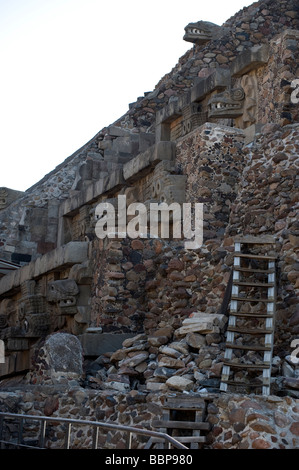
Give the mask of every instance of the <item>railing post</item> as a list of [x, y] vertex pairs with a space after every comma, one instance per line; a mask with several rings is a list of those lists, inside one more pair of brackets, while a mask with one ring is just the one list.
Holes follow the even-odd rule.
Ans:
[[41, 423], [40, 437], [40, 441], [39, 444], [41, 448], [44, 448], [45, 444], [46, 427], [46, 420], [42, 420]]
[[19, 423], [18, 440], [18, 444], [22, 444], [22, 440], [23, 430], [24, 419], [22, 418], [19, 419]]
[[[3, 433], [4, 417], [2, 416], [0, 416], [0, 441], [4, 440], [3, 439]], [[3, 449], [4, 449], [4, 443], [1, 442], [1, 444], [0, 448]]]
[[71, 423], [67, 423], [66, 435], [65, 440], [65, 448], [68, 449], [69, 449], [70, 443], [71, 425]]
[[128, 448], [131, 449], [132, 449], [132, 432], [129, 432], [128, 439]]
[[92, 450], [93, 449], [97, 449], [98, 441], [98, 436], [99, 430], [98, 426], [95, 425], [93, 431]]

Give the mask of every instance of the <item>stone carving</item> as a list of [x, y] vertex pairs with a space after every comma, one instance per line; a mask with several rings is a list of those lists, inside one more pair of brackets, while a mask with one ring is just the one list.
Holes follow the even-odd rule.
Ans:
[[43, 336], [49, 332], [50, 322], [50, 315], [46, 313], [44, 297], [39, 293], [34, 279], [21, 284], [21, 299], [17, 302], [11, 299], [5, 299], [1, 302], [0, 309], [0, 323], [1, 337], [9, 342], [9, 349], [14, 348], [20, 350], [27, 349], [28, 343], [20, 340], [23, 338], [37, 338]]
[[233, 89], [229, 88], [224, 91], [224, 92], [216, 94], [212, 96], [208, 103], [208, 107], [209, 109], [208, 114], [209, 118], [235, 118], [241, 116], [243, 113], [243, 109], [245, 96], [246, 95], [242, 87]]
[[24, 192], [15, 190], [5, 187], [0, 187], [0, 210], [4, 209], [7, 207], [14, 201], [19, 197], [24, 194]]
[[18, 303], [18, 324], [12, 332], [12, 337], [17, 337], [21, 336], [30, 337], [39, 337], [48, 333], [50, 324], [50, 315], [44, 311], [46, 311], [45, 300], [41, 293], [38, 292], [38, 288], [34, 280], [30, 280], [23, 283], [21, 286], [22, 297]]
[[47, 301], [56, 305], [58, 310], [58, 314], [76, 314], [77, 312], [76, 304], [77, 300], [77, 296], [79, 293], [79, 289], [77, 284], [74, 280], [70, 279], [61, 280], [53, 281], [48, 284], [47, 295]]
[[243, 88], [245, 95], [244, 111], [240, 119], [240, 123], [237, 123], [238, 127], [242, 128], [246, 128], [253, 124], [257, 121], [257, 104], [258, 106], [257, 99], [258, 93], [257, 78], [255, 74], [250, 74], [248, 75], [244, 75], [241, 80], [241, 87]]
[[6, 189], [7, 188], [0, 188], [0, 210], [6, 207], [7, 203], [7, 199], [8, 193]]
[[13, 315], [16, 316], [16, 311], [15, 302], [11, 299], [3, 299], [1, 303], [0, 304], [0, 330], [3, 330], [8, 327], [11, 322]]
[[36, 293], [36, 282], [33, 280], [29, 280], [21, 285], [22, 298], [19, 302], [18, 307], [19, 317], [21, 316], [25, 317], [27, 315], [40, 313], [44, 312], [45, 307], [44, 304], [44, 299], [40, 293]]
[[181, 203], [185, 202], [185, 189], [186, 177], [183, 175], [174, 174], [170, 173], [175, 171], [173, 165], [169, 164], [169, 162], [160, 162], [155, 169], [151, 186], [151, 197], [150, 195], [151, 202], [164, 202], [170, 204], [174, 202]]
[[196, 128], [203, 124], [207, 121], [207, 113], [202, 110], [201, 104], [195, 102], [189, 104], [182, 108], [183, 118], [182, 126], [182, 130], [181, 134], [183, 136], [189, 133]]
[[64, 383], [68, 380], [77, 380], [80, 378], [83, 371], [83, 351], [79, 339], [74, 335], [64, 332], [60, 332], [51, 334], [45, 338], [45, 341], [37, 343], [33, 355], [33, 367], [31, 371], [30, 378], [31, 382], [36, 384], [45, 383]]
[[208, 103], [208, 117], [211, 119], [218, 119], [227, 118], [236, 119], [236, 126], [243, 129], [248, 127], [256, 122], [257, 106], [257, 80], [255, 75], [244, 75], [240, 81], [240, 86], [233, 88], [229, 87], [221, 93], [212, 95]]
[[27, 315], [22, 323], [22, 329], [19, 333], [15, 331], [12, 336], [14, 337], [19, 336], [23, 336], [31, 338], [37, 338], [41, 337], [45, 335], [49, 332], [50, 322], [50, 315], [47, 313], [41, 313], [37, 314]]
[[193, 43], [198, 45], [202, 45], [211, 40], [218, 37], [221, 27], [213, 23], [204, 21], [200, 21], [193, 23], [189, 23], [185, 28], [185, 34], [183, 38], [185, 41]]

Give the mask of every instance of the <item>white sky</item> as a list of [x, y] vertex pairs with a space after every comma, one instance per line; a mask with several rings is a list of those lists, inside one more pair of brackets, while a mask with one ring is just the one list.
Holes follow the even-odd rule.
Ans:
[[0, 0], [0, 134], [1, 156], [0, 185], [19, 190], [25, 190], [35, 183], [93, 137], [98, 131], [112, 123], [128, 111], [128, 105], [148, 91], [152, 91], [162, 76], [171, 71], [183, 54], [193, 46], [183, 40], [184, 28], [189, 22], [201, 20], [210, 21], [220, 25], [242, 8], [251, 4], [253, 0], [212, 0], [205, 2], [198, 0], [105, 0]]

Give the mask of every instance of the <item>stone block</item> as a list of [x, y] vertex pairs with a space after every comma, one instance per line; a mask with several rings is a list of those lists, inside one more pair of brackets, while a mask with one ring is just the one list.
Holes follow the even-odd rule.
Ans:
[[93, 332], [85, 333], [77, 337], [80, 341], [83, 348], [84, 356], [99, 356], [105, 353], [110, 352], [114, 352], [122, 348], [122, 344], [124, 340], [134, 337], [134, 334], [122, 334], [104, 333], [100, 333], [97, 331]]
[[140, 133], [139, 135], [138, 133], [139, 139], [139, 152], [141, 153], [147, 150], [148, 148], [152, 147], [155, 143], [155, 134], [151, 133]]
[[7, 344], [7, 350], [15, 351], [22, 350], [20, 351], [29, 349], [29, 343], [27, 339], [17, 338], [9, 338]]
[[71, 242], [46, 254], [17, 270], [16, 270], [5, 276], [0, 281], [0, 295], [13, 289], [17, 288], [22, 284], [29, 279], [34, 279], [46, 273], [69, 266], [82, 263], [87, 260], [88, 248], [88, 242]]
[[264, 45], [254, 47], [250, 49], [247, 49], [237, 56], [233, 62], [230, 68], [231, 74], [234, 77], [239, 77], [248, 73], [249, 72], [267, 64], [269, 57], [269, 46], [266, 44], [262, 44]]
[[185, 378], [183, 377], [176, 376], [169, 378], [166, 382], [166, 384], [167, 386], [176, 390], [183, 391], [188, 391], [192, 390], [194, 384], [193, 381]]
[[130, 135], [130, 131], [127, 130], [120, 127], [111, 125], [111, 126], [108, 127], [107, 132], [109, 136], [116, 137], [121, 137]]
[[[131, 155], [131, 157], [136, 156], [139, 152], [139, 142], [136, 142], [124, 137], [125, 138], [120, 138], [116, 139], [113, 143], [113, 149], [117, 151], [118, 152], [120, 156], [126, 156]], [[119, 140], [122, 139], [121, 141]]]
[[201, 333], [199, 334], [218, 333], [222, 327], [223, 328], [227, 320], [226, 316], [219, 314], [207, 314], [200, 312], [195, 312], [188, 318], [183, 321], [182, 325], [179, 329], [175, 331], [175, 336], [178, 337], [184, 336], [190, 333]]
[[161, 161], [166, 160], [170, 161], [174, 160], [175, 156], [175, 144], [172, 142], [162, 141], [157, 144], [149, 149], [145, 152], [137, 156], [124, 165], [123, 169], [123, 173], [124, 179], [128, 182], [133, 182], [139, 178], [153, 167], [157, 165]]
[[230, 86], [231, 80], [231, 74], [228, 69], [216, 68], [212, 74], [205, 78], [201, 79], [192, 87], [191, 92], [191, 102], [199, 101], [204, 99], [210, 93], [215, 90], [224, 90], [225, 88]]
[[47, 370], [50, 375], [58, 378], [59, 374], [73, 374], [80, 376], [83, 371], [83, 351], [79, 339], [74, 335], [62, 332], [53, 334], [47, 337], [43, 348], [45, 353], [44, 360], [48, 366]]

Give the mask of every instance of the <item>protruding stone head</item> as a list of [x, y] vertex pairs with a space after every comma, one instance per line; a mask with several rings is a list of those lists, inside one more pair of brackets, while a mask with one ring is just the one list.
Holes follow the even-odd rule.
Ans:
[[213, 95], [208, 104], [208, 112], [209, 118], [235, 118], [242, 115], [245, 96], [244, 90], [241, 87], [233, 89], [228, 89], [221, 93]]
[[185, 34], [183, 38], [186, 42], [191, 42], [198, 45], [202, 45], [211, 40], [215, 38], [220, 29], [220, 26], [210, 22], [203, 21], [199, 21], [195, 23], [189, 23], [185, 28]]

